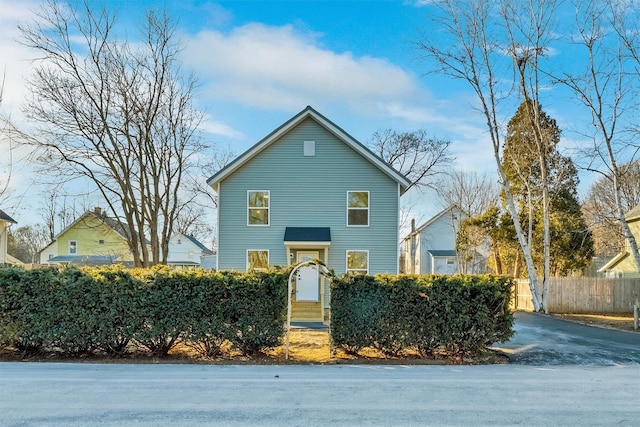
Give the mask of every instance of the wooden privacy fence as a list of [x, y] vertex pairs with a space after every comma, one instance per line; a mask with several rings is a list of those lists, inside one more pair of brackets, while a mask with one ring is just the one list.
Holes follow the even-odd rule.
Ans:
[[[635, 302], [640, 299], [640, 279], [611, 279], [592, 277], [555, 277], [549, 279], [548, 310], [552, 313], [574, 313], [578, 314], [599, 313], [632, 313]], [[523, 310], [533, 310], [528, 278], [516, 282], [512, 304], [514, 309]]]

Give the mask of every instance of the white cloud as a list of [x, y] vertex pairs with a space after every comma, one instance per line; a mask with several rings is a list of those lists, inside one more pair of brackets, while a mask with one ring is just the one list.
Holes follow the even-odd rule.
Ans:
[[30, 63], [26, 59], [33, 55], [28, 49], [17, 42], [19, 36], [18, 23], [24, 23], [32, 18], [32, 10], [36, 7], [36, 3], [27, 1], [23, 2], [0, 0], [0, 37], [0, 81], [4, 80], [2, 107], [1, 111], [5, 114], [11, 114], [15, 116], [19, 111], [19, 107], [24, 98], [24, 77], [29, 73]]
[[244, 139], [245, 135], [241, 132], [240, 132], [225, 124], [218, 122], [208, 115], [205, 115], [204, 119], [200, 125], [200, 129], [205, 132], [211, 133], [211, 134], [223, 136], [235, 139]]
[[371, 105], [378, 105], [413, 98], [419, 90], [418, 80], [408, 72], [384, 59], [367, 56], [356, 57], [350, 52], [337, 53], [320, 46], [318, 34], [301, 33], [292, 26], [273, 27], [258, 23], [253, 23], [236, 28], [227, 34], [215, 31], [202, 31], [187, 43], [185, 61], [198, 72], [212, 98], [223, 98], [240, 104], [267, 109], [297, 110], [306, 105], [347, 104], [360, 111], [371, 111]]

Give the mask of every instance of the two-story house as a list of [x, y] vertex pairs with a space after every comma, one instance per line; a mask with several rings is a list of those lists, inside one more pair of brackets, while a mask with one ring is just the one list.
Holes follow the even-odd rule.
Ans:
[[438, 213], [423, 224], [415, 228], [403, 239], [404, 271], [410, 274], [453, 274], [459, 272], [458, 260], [456, 250], [456, 238], [462, 213], [458, 207], [452, 205]]
[[109, 217], [100, 208], [96, 208], [92, 211], [87, 211], [57, 235], [52, 242], [45, 247], [40, 253], [40, 263], [52, 265], [99, 265], [132, 262], [133, 258], [129, 249], [125, 228], [118, 220]]
[[[272, 132], [213, 176], [207, 182], [218, 194], [218, 269], [241, 271], [288, 265], [311, 259], [319, 259], [338, 274], [347, 272], [378, 273], [398, 273], [399, 199], [410, 183], [407, 179], [353, 137], [311, 107], [307, 107]], [[302, 269], [296, 278], [293, 312], [293, 320], [322, 320], [329, 305], [329, 287], [313, 268]]]

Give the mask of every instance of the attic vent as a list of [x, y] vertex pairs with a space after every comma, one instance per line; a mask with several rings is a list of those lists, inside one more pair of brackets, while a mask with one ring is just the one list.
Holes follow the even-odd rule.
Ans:
[[304, 141], [304, 145], [303, 154], [305, 156], [315, 156], [315, 141]]

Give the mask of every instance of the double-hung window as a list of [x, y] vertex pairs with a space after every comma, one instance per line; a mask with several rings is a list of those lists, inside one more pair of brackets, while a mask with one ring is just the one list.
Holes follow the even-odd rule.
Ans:
[[347, 226], [369, 226], [369, 191], [347, 191]]
[[350, 272], [368, 274], [369, 252], [366, 250], [346, 250], [346, 270], [348, 274]]
[[76, 240], [69, 240], [68, 243], [68, 253], [71, 254], [77, 254], [78, 246], [78, 244]]
[[249, 226], [268, 226], [270, 223], [270, 191], [266, 190], [257, 191], [253, 190], [247, 191], [247, 204], [248, 214], [247, 212], [248, 219], [247, 221]]
[[258, 270], [267, 270], [269, 266], [269, 250], [247, 250], [247, 271]]

